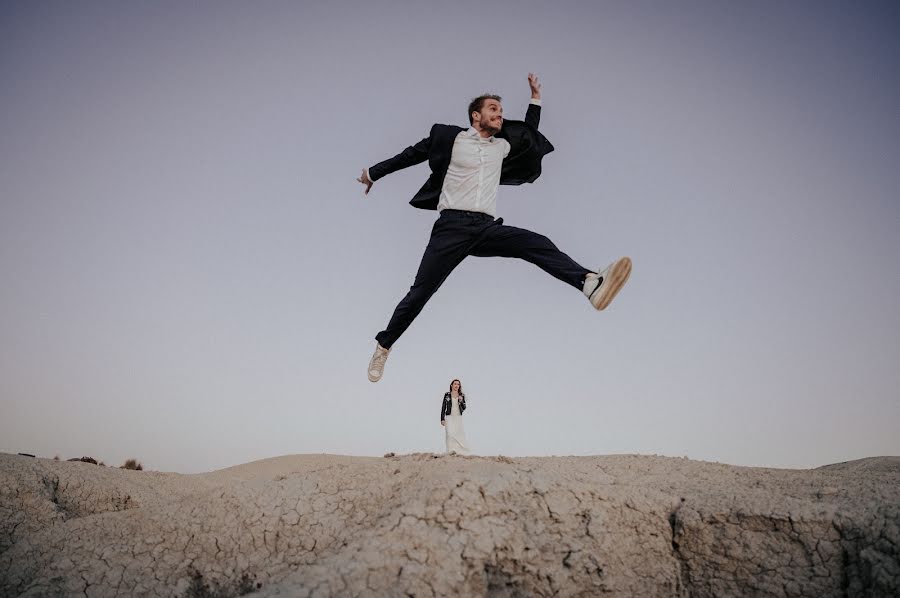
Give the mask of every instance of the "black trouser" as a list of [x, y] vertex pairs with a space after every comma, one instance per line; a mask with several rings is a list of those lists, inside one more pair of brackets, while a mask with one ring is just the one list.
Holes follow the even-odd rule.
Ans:
[[536, 265], [556, 278], [581, 290], [585, 277], [589, 270], [581, 266], [560, 250], [545, 236], [524, 229], [503, 225], [503, 219], [496, 219], [484, 213], [444, 209], [435, 223], [413, 284], [409, 291], [396, 308], [386, 329], [377, 334], [376, 339], [382, 347], [390, 348], [414, 320], [427, 302], [453, 270], [467, 256], [521, 258]]

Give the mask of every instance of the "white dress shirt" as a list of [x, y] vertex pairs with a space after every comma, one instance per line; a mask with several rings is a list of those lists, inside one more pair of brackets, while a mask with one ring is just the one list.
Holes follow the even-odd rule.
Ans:
[[471, 127], [467, 130], [459, 133], [454, 142], [449, 166], [445, 176], [437, 208], [439, 212], [446, 209], [464, 210], [496, 215], [496, 200], [503, 160], [510, 152], [510, 145], [506, 140], [493, 137], [483, 138], [476, 129]]
[[[450, 209], [480, 212], [496, 218], [496, 203], [503, 159], [510, 153], [510, 144], [504, 139], [493, 137], [483, 138], [473, 126], [467, 130], [460, 132], [454, 141], [450, 163], [443, 184], [438, 204], [437, 210]], [[540, 105], [540, 100], [531, 100], [533, 104]]]

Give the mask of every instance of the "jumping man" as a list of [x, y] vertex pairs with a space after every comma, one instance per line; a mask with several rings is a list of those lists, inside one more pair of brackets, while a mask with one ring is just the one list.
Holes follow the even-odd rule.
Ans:
[[631, 272], [631, 260], [627, 257], [620, 258], [598, 273], [581, 266], [560, 250], [545, 236], [523, 229], [505, 225], [502, 218], [495, 219], [498, 184], [517, 185], [534, 182], [541, 174], [541, 158], [555, 148], [538, 130], [541, 111], [541, 86], [536, 75], [528, 74], [532, 97], [524, 121], [504, 120], [501, 98], [495, 95], [482, 95], [471, 101], [468, 110], [470, 128], [438, 124], [432, 126], [429, 136], [391, 158], [365, 169], [357, 180], [364, 185], [367, 195], [374, 182], [391, 173], [428, 160], [432, 175], [410, 202], [415, 207], [440, 211], [413, 284], [396, 308], [386, 328], [376, 335], [376, 348], [368, 367], [368, 379], [373, 382], [380, 381], [390, 349], [457, 265], [467, 256], [520, 258], [532, 263], [556, 278], [582, 291], [596, 309], [604, 310], [626, 282]]

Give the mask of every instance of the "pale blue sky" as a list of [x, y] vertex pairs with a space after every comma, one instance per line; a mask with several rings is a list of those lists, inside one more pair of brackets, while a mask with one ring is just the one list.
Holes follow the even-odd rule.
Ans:
[[[439, 400], [452, 377], [461, 377], [470, 402], [465, 421], [471, 445], [480, 454], [531, 455], [655, 453], [747, 465], [803, 467], [900, 451], [900, 8], [893, 2], [688, 2], [346, 2], [3, 2], [0, 12], [0, 451], [67, 457], [92, 455], [114, 465], [135, 456], [151, 469], [198, 472], [280, 454], [325, 452], [361, 455], [443, 450]], [[455, 271], [392, 352], [382, 383], [370, 384], [364, 372], [378, 333], [411, 283], [435, 215], [406, 204], [428, 175], [426, 164], [390, 175], [363, 197], [358, 171], [425, 137], [432, 122], [464, 124], [469, 99], [485, 91], [502, 94], [507, 117], [521, 119], [528, 101], [527, 72], [538, 72], [545, 89], [541, 129], [556, 146], [535, 185], [500, 188], [497, 208], [507, 223], [542, 232], [586, 267], [600, 267], [621, 254], [634, 258], [633, 278], [608, 311], [597, 314], [577, 292], [522, 261], [469, 258]]]

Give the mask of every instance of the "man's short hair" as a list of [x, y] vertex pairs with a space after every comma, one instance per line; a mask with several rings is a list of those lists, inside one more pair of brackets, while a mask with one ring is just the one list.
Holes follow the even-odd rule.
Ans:
[[489, 94], [484, 94], [473, 99], [469, 105], [468, 113], [470, 125], [474, 124], [473, 123], [472, 113], [476, 111], [480, 113], [486, 100], [493, 99], [501, 103], [502, 99], [499, 95]]

